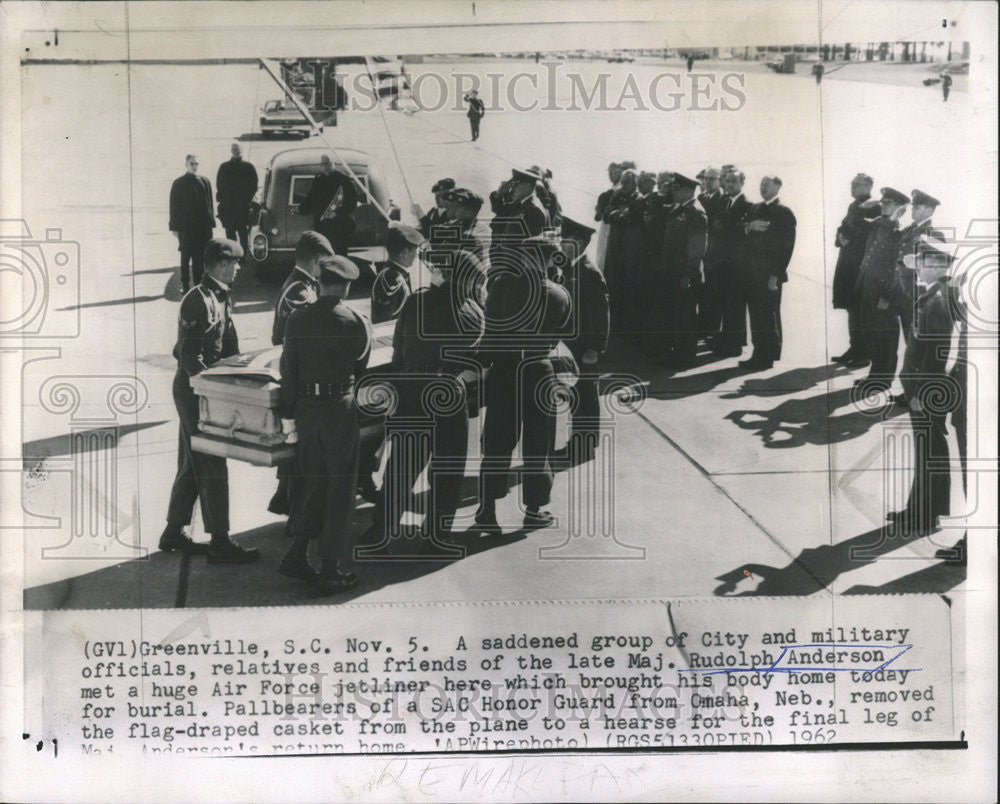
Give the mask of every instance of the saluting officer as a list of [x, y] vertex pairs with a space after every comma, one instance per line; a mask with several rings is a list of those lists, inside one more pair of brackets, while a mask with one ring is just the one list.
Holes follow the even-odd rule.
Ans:
[[432, 190], [435, 202], [435, 206], [425, 214], [418, 215], [420, 232], [426, 238], [430, 238], [434, 227], [448, 222], [448, 212], [445, 202], [445, 195], [457, 185], [453, 178], [442, 178], [433, 185]]
[[[319, 296], [318, 280], [320, 259], [335, 255], [329, 239], [315, 231], [307, 230], [300, 237], [296, 245], [295, 265], [284, 282], [275, 305], [271, 339], [274, 346], [282, 345], [286, 322], [292, 312], [315, 302]], [[282, 463], [277, 470], [279, 485], [268, 505], [268, 511], [280, 515], [287, 515], [292, 511], [290, 480], [294, 475], [293, 466]]]
[[395, 319], [412, 291], [412, 283], [409, 270], [414, 264], [419, 250], [425, 241], [423, 236], [415, 227], [391, 221], [388, 226], [385, 244], [389, 260], [376, 264], [376, 274], [371, 293], [371, 323], [376, 324]]
[[513, 169], [511, 177], [490, 194], [491, 205], [494, 217], [491, 223], [492, 237], [490, 249], [490, 269], [489, 282], [492, 284], [499, 272], [519, 272], [520, 255], [519, 246], [526, 238], [540, 235], [550, 224], [549, 215], [534, 192], [542, 177], [537, 171]]
[[[350, 561], [353, 544], [348, 529], [355, 498], [360, 435], [354, 396], [354, 377], [367, 365], [372, 339], [370, 326], [366, 319], [342, 302], [359, 270], [347, 257], [335, 256], [321, 260], [318, 301], [293, 313], [287, 321], [281, 360], [280, 413], [287, 440], [298, 443], [296, 474], [302, 483], [293, 514], [293, 541], [279, 568], [279, 573], [311, 583], [321, 595], [335, 593], [356, 584], [357, 578], [352, 572], [342, 572], [337, 563]], [[306, 558], [309, 540], [318, 536], [319, 573], [315, 572]]]
[[564, 215], [561, 225], [562, 249], [567, 258], [567, 265], [563, 272], [562, 283], [569, 293], [573, 309], [568, 330], [563, 340], [572, 353], [582, 372], [576, 384], [577, 406], [573, 414], [572, 431], [575, 445], [572, 449], [580, 462], [592, 459], [599, 435], [600, 408], [597, 376], [600, 358], [607, 350], [610, 327], [610, 314], [608, 290], [603, 276], [585, 254], [595, 230]]
[[870, 206], [879, 205], [881, 214], [870, 226], [865, 249], [856, 282], [861, 301], [861, 325], [868, 347], [868, 355], [871, 361], [868, 378], [856, 381], [855, 385], [865, 384], [872, 390], [888, 390], [897, 369], [900, 331], [898, 313], [892, 303], [896, 280], [896, 262], [899, 255], [899, 222], [910, 200], [905, 194], [888, 186], [881, 190], [881, 202], [870, 200], [865, 203]]
[[835, 244], [839, 249], [833, 284], [833, 308], [846, 310], [848, 318], [849, 348], [844, 353], [832, 358], [834, 362], [842, 363], [851, 368], [861, 368], [869, 364], [868, 347], [861, 325], [861, 300], [859, 291], [856, 287], [857, 277], [865, 251], [870, 221], [880, 215], [879, 207], [868, 204], [873, 186], [873, 178], [866, 174], [858, 173], [851, 182], [852, 201], [836, 233]]
[[677, 369], [689, 368], [694, 364], [697, 348], [697, 300], [702, 277], [702, 260], [707, 246], [707, 215], [694, 195], [700, 183], [676, 172], [673, 179], [673, 196], [677, 205], [666, 218], [661, 255], [662, 264], [660, 277], [662, 298], [666, 305], [666, 317], [659, 325], [665, 329], [664, 344], [667, 350], [663, 356], [668, 366]]
[[547, 278], [548, 261], [559, 252], [559, 238], [529, 238], [518, 250], [520, 259], [517, 267], [498, 276], [487, 298], [486, 329], [480, 355], [485, 367], [489, 369], [485, 386], [486, 412], [482, 440], [481, 484], [483, 497], [475, 518], [477, 526], [488, 534], [500, 534], [496, 516], [496, 501], [508, 493], [509, 472], [512, 453], [519, 440], [525, 466], [522, 472], [522, 500], [526, 509], [524, 525], [529, 528], [547, 527], [554, 518], [541, 508], [549, 504], [554, 476], [552, 464], [555, 439], [555, 411], [545, 401], [545, 391], [555, 379], [555, 369], [550, 355], [572, 314], [571, 299], [566, 289]]
[[[244, 549], [230, 540], [228, 469], [225, 458], [194, 451], [191, 446], [191, 436], [198, 432], [199, 402], [190, 385], [190, 379], [221, 360], [239, 353], [238, 338], [233, 320], [230, 287], [239, 271], [243, 250], [237, 242], [223, 239], [210, 239], [204, 250], [204, 274], [201, 282], [187, 293], [181, 301], [177, 342], [173, 353], [179, 364], [173, 383], [173, 397], [180, 418], [178, 469], [171, 490], [166, 527], [160, 538], [159, 549], [166, 551], [179, 550], [190, 553], [207, 553], [209, 563], [235, 562], [242, 563], [258, 558], [257, 549]], [[182, 530], [190, 524], [196, 500], [200, 501], [204, 527], [211, 535], [210, 545], [193, 542]]]
[[393, 420], [429, 426], [428, 438], [417, 437], [393, 443], [384, 478], [382, 507], [376, 509], [375, 527], [388, 537], [394, 532], [410, 498], [414, 484], [429, 460], [428, 481], [431, 491], [427, 528], [434, 543], [447, 536], [460, 502], [467, 453], [469, 424], [466, 386], [459, 375], [470, 369], [484, 328], [485, 313], [480, 305], [454, 284], [454, 277], [464, 272], [462, 262], [477, 261], [475, 256], [465, 251], [431, 251], [431, 286], [417, 291], [406, 302], [396, 324], [393, 340], [393, 382], [399, 398]]

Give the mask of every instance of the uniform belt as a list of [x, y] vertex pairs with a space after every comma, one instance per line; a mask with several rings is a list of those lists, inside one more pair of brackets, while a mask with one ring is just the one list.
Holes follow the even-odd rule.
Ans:
[[354, 384], [353, 379], [342, 383], [315, 382], [311, 383], [301, 383], [299, 389], [300, 393], [307, 398], [329, 398], [342, 396], [351, 392]]

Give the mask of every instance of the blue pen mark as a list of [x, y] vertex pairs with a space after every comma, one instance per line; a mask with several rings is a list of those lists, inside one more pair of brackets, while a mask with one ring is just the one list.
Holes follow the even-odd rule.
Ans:
[[[766, 676], [773, 673], [797, 673], [823, 671], [842, 672], [864, 672], [863, 681], [869, 681], [873, 673], [887, 668], [913, 648], [913, 644], [895, 645], [885, 645], [842, 643], [818, 643], [814, 644], [797, 644], [783, 646], [776, 660], [769, 667], [731, 667], [720, 669], [682, 668], [679, 672], [701, 673], [705, 675], [711, 675], [738, 672], [749, 672], [762, 673]], [[836, 667], [830, 666], [807, 666], [803, 665], [783, 666], [782, 662], [790, 651], [812, 649], [831, 648], [839, 651], [854, 649], [875, 649], [895, 652], [891, 658], [873, 667], [857, 666]], [[899, 672], [920, 671], [922, 668], [892, 668]]]

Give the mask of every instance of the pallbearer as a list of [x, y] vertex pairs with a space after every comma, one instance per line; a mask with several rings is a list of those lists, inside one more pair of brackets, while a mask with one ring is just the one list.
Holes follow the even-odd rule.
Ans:
[[[188, 292], [181, 301], [177, 343], [173, 352], [179, 364], [173, 382], [173, 397], [180, 419], [178, 468], [171, 491], [166, 527], [160, 538], [159, 549], [166, 551], [179, 550], [191, 553], [207, 553], [209, 563], [243, 563], [258, 558], [257, 549], [244, 549], [230, 540], [228, 471], [225, 458], [192, 451], [190, 437], [198, 432], [199, 402], [190, 385], [190, 379], [221, 360], [239, 353], [238, 337], [232, 315], [230, 287], [239, 271], [243, 250], [237, 242], [221, 239], [210, 239], [204, 249], [204, 275], [200, 283]], [[190, 524], [195, 501], [200, 501], [205, 528], [211, 535], [211, 544], [194, 543], [182, 530]]]
[[[297, 473], [302, 483], [293, 514], [293, 541], [278, 570], [283, 574], [312, 584], [319, 594], [332, 594], [355, 585], [357, 578], [337, 565], [351, 561], [353, 545], [348, 528], [355, 497], [360, 436], [354, 396], [354, 378], [367, 364], [372, 340], [370, 323], [343, 303], [352, 281], [358, 277], [358, 268], [346, 257], [336, 256], [322, 260], [319, 278], [320, 297], [314, 304], [294, 312], [287, 321], [281, 363], [280, 413], [287, 440], [298, 442]], [[315, 572], [307, 560], [308, 545], [311, 538], [318, 538], [319, 572]]]

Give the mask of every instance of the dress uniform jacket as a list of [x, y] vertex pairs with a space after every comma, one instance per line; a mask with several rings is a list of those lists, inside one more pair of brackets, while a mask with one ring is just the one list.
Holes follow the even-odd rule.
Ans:
[[465, 251], [476, 259], [462, 264], [462, 275], [453, 277], [456, 285], [461, 287], [466, 297], [474, 299], [481, 307], [485, 304], [486, 285], [490, 267], [490, 256], [492, 237], [490, 226], [477, 218], [463, 226], [454, 221], [438, 228], [430, 239], [430, 251], [436, 253], [454, 251]]
[[[658, 329], [665, 334], [665, 344], [681, 362], [690, 362], [695, 356], [697, 341], [697, 320], [696, 315], [697, 295], [702, 277], [702, 262], [707, 246], [707, 215], [697, 200], [691, 199], [673, 209], [666, 219], [661, 252], [661, 267], [657, 298], [664, 314], [659, 323]], [[683, 287], [686, 279], [688, 287]]]
[[223, 359], [239, 353], [238, 337], [233, 321], [228, 289], [208, 275], [182, 298], [178, 319], [178, 337], [173, 353], [179, 364], [173, 383], [173, 396], [180, 420], [178, 447], [178, 468], [171, 491], [167, 520], [173, 526], [184, 527], [190, 524], [195, 501], [200, 501], [205, 530], [213, 534], [227, 534], [229, 529], [229, 494], [227, 465], [224, 458], [193, 451], [191, 447], [191, 436], [198, 433], [199, 411], [198, 397], [191, 388], [189, 379]]
[[945, 240], [944, 234], [933, 227], [932, 221], [928, 219], [918, 224], [910, 224], [899, 233], [899, 251], [895, 268], [895, 279], [891, 300], [899, 315], [904, 328], [904, 335], [908, 337], [908, 331], [912, 320], [914, 304], [916, 299], [917, 279], [915, 270], [907, 268], [903, 261], [904, 256], [916, 253], [916, 246], [924, 236], [939, 240]]
[[495, 215], [490, 225], [492, 235], [489, 253], [490, 276], [499, 268], [517, 271], [520, 264], [519, 246], [524, 239], [539, 235], [550, 225], [548, 213], [534, 194], [529, 195], [520, 202], [508, 203], [495, 191], [490, 194], [491, 207]]
[[520, 440], [524, 463], [522, 497], [524, 505], [540, 507], [549, 503], [554, 474], [552, 462], [555, 440], [555, 412], [542, 400], [544, 389], [555, 380], [555, 370], [549, 354], [566, 328], [572, 313], [571, 297], [565, 288], [548, 279], [535, 268], [523, 268], [520, 273], [499, 275], [487, 298], [485, 335], [480, 355], [485, 365], [490, 368], [486, 383], [486, 416], [483, 431], [483, 492], [486, 499], [495, 500], [507, 495], [512, 451]]
[[899, 251], [899, 231], [897, 222], [886, 216], [881, 216], [871, 224], [856, 284], [860, 297], [861, 326], [871, 360], [869, 377], [890, 382], [895, 374], [898, 363], [898, 348], [900, 329], [897, 310], [890, 302], [895, 292], [896, 275], [895, 266]]
[[747, 297], [742, 282], [739, 260], [745, 235], [744, 224], [753, 207], [742, 192], [735, 196], [727, 196], [725, 203], [720, 205], [709, 241], [714, 266], [720, 287], [720, 299], [722, 310], [722, 330], [717, 346], [720, 351], [736, 353], [746, 344]]
[[[922, 291], [916, 302], [915, 316], [905, 352], [901, 380], [906, 398], [919, 400], [923, 403], [921, 411], [911, 410], [915, 444], [915, 472], [907, 507], [910, 514], [929, 522], [936, 516], [947, 515], [950, 509], [950, 494], [949, 455], [946, 422], [947, 413], [960, 407], [963, 390], [955, 384], [947, 369], [954, 330], [960, 316], [957, 294], [945, 277]], [[932, 461], [937, 465], [933, 472], [930, 465]], [[942, 404], [942, 398], [951, 404]]]
[[318, 283], [316, 279], [305, 271], [296, 266], [285, 280], [276, 302], [272, 330], [272, 345], [279, 345], [283, 343], [285, 326], [288, 318], [294, 311], [315, 302], [318, 297]]
[[878, 205], [866, 208], [861, 205], [868, 200], [868, 196], [852, 201], [836, 233], [835, 245], [840, 247], [833, 280], [833, 305], [835, 309], [847, 309], [858, 301], [858, 294], [855, 288], [858, 274], [865, 250], [870, 221], [881, 215]]
[[395, 326], [392, 365], [398, 404], [395, 414], [387, 423], [387, 437], [392, 444], [383, 487], [383, 521], [393, 529], [406, 509], [415, 482], [430, 459], [429, 482], [431, 490], [430, 522], [433, 530], [440, 526], [440, 518], [453, 515], [459, 506], [468, 446], [468, 413], [466, 387], [457, 375], [471, 366], [458, 357], [464, 355], [472, 362], [484, 328], [484, 311], [476, 302], [468, 298], [449, 280], [440, 285], [418, 290], [406, 302]]
[[242, 159], [231, 159], [222, 163], [218, 169], [216, 185], [218, 206], [218, 218], [227, 231], [247, 229], [249, 215], [249, 206], [257, 191], [258, 185], [258, 176], [256, 170], [252, 164]]
[[409, 272], [401, 266], [391, 261], [376, 264], [376, 277], [373, 284], [371, 295], [371, 323], [376, 324], [395, 319], [399, 314], [412, 291], [412, 286]]
[[296, 470], [301, 486], [295, 497], [292, 528], [295, 536], [320, 536], [319, 553], [324, 562], [350, 557], [348, 527], [356, 493], [359, 452], [359, 430], [354, 398], [353, 379], [367, 365], [372, 339], [369, 323], [337, 298], [321, 296], [314, 304], [298, 309], [288, 317], [280, 366], [281, 374], [280, 409], [282, 418], [294, 418], [298, 435]]

